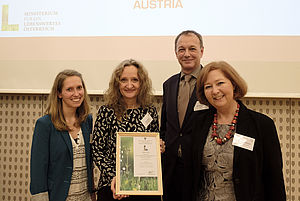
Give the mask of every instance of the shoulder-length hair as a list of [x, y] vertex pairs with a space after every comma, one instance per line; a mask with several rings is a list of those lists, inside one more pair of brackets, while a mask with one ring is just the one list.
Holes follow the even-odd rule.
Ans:
[[204, 92], [204, 86], [208, 76], [209, 72], [213, 71], [214, 70], [219, 70], [223, 73], [226, 78], [230, 80], [232, 84], [234, 89], [234, 93], [233, 97], [235, 100], [239, 100], [240, 98], [244, 97], [247, 92], [247, 85], [245, 81], [237, 72], [231, 65], [224, 61], [221, 61], [217, 62], [212, 62], [208, 64], [202, 69], [201, 70], [197, 80], [197, 97], [200, 103], [207, 105], [211, 105], [210, 104], [207, 99]]
[[138, 71], [137, 72], [140, 84], [139, 95], [138, 93], [137, 99], [137, 103], [142, 107], [146, 107], [151, 105], [152, 103], [152, 84], [147, 72], [143, 65], [135, 60], [131, 59], [130, 59], [122, 61], [118, 66], [117, 66], [113, 72], [109, 83], [109, 87], [107, 91], [105, 92], [104, 96], [106, 103], [109, 107], [113, 108], [118, 119], [120, 119], [126, 110], [126, 105], [119, 89], [120, 82], [120, 78], [123, 72], [125, 67], [130, 66], [134, 66], [136, 67]]
[[61, 93], [65, 79], [72, 76], [76, 76], [80, 78], [83, 86], [84, 92], [84, 98], [82, 104], [76, 109], [76, 113], [77, 119], [76, 126], [81, 125], [82, 122], [85, 121], [89, 114], [90, 113], [89, 98], [85, 84], [80, 73], [74, 70], [65, 70], [57, 74], [55, 79], [50, 93], [47, 100], [47, 107], [45, 113], [50, 115], [51, 116], [51, 120], [57, 130], [70, 130], [67, 125], [63, 112], [62, 99], [58, 97], [59, 93]]

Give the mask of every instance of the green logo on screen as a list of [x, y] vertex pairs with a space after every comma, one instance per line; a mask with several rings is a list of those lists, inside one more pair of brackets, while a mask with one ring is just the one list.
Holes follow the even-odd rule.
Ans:
[[2, 5], [2, 22], [1, 31], [19, 31], [19, 25], [17, 24], [8, 24], [8, 5]]

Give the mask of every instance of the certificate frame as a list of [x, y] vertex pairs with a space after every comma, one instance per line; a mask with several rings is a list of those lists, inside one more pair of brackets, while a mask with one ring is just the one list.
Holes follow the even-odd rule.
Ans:
[[[161, 161], [160, 142], [159, 133], [151, 132], [117, 132], [116, 151], [116, 194], [123, 195], [163, 195], [162, 178]], [[138, 175], [144, 175], [142, 176], [136, 176]], [[146, 175], [142, 174], [146, 173]]]

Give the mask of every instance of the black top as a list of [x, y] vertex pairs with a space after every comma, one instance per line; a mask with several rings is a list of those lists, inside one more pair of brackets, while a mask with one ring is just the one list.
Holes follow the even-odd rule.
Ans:
[[[159, 132], [158, 118], [157, 111], [155, 107], [151, 107], [134, 109], [128, 109], [123, 116], [121, 120], [117, 120], [117, 118], [113, 109], [104, 105], [99, 108], [96, 119], [94, 127], [93, 135], [92, 150], [93, 160], [100, 171], [100, 176], [98, 186], [99, 190], [100, 189], [105, 186], [110, 186], [112, 178], [115, 176], [116, 158], [116, 132]], [[146, 128], [141, 121], [148, 112], [153, 119], [152, 121]]]
[[[235, 146], [234, 149], [233, 172], [232, 176], [234, 185], [235, 196], [237, 201], [286, 201], [286, 195], [283, 175], [282, 170], [283, 166], [280, 145], [275, 125], [272, 119], [263, 114], [247, 109], [239, 100], [240, 108], [236, 130], [236, 133], [256, 139], [255, 140], [253, 151]], [[192, 137], [193, 169], [193, 173], [192, 177], [193, 181], [193, 189], [194, 201], [198, 190], [201, 188], [201, 171], [203, 171], [201, 165], [204, 145], [211, 126], [213, 122], [213, 115], [216, 109], [212, 108], [204, 112], [195, 112]]]

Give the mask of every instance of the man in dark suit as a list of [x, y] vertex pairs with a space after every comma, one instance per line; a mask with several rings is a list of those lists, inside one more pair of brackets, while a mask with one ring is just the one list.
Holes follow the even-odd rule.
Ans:
[[201, 105], [197, 102], [195, 86], [197, 76], [201, 69], [200, 61], [202, 57], [204, 49], [201, 35], [194, 31], [188, 30], [178, 34], [175, 40], [175, 54], [181, 66], [181, 72], [170, 77], [163, 85], [163, 102], [161, 118], [161, 138], [165, 141], [166, 149], [162, 157], [163, 169], [164, 197], [166, 201], [190, 201], [191, 199], [192, 182], [190, 177], [191, 173], [191, 115], [193, 111], [201, 109]]

